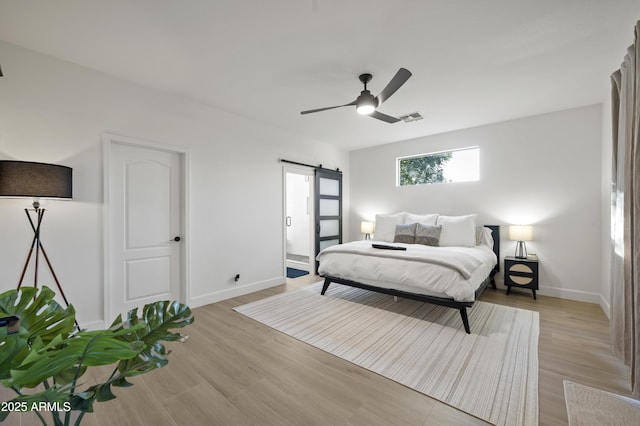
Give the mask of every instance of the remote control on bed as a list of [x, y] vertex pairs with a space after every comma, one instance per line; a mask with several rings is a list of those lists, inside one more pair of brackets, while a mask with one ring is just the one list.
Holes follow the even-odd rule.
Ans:
[[372, 246], [374, 248], [380, 249], [395, 250], [402, 250], [406, 251], [407, 249], [406, 247], [398, 246], [387, 245], [383, 244], [379, 244], [373, 243]]

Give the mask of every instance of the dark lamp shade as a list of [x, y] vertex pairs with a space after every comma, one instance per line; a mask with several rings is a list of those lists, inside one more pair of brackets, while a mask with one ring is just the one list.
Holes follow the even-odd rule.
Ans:
[[44, 163], [15, 161], [0, 161], [0, 196], [9, 197], [31, 197], [54, 198], [72, 198], [72, 168], [64, 166]]

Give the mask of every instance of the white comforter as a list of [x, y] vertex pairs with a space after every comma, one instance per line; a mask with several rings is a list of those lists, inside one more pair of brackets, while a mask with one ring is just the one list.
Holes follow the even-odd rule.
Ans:
[[329, 247], [318, 254], [319, 268], [317, 273], [355, 281], [375, 286], [435, 296], [452, 298], [457, 301], [474, 301], [475, 291], [489, 274], [497, 262], [496, 256], [488, 246], [482, 245], [471, 247], [434, 247], [422, 245], [394, 243], [393, 245], [406, 247], [407, 251], [373, 249], [371, 240], [353, 242]]

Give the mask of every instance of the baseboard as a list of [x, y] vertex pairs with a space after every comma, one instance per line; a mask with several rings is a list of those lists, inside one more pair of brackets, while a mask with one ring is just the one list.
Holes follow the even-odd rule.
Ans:
[[[602, 295], [598, 293], [588, 292], [579, 290], [545, 287], [541, 287], [536, 293], [545, 296], [584, 302], [591, 303], [599, 305], [607, 317], [610, 320], [610, 305]], [[506, 290], [502, 281], [498, 279], [495, 279], [499, 289], [501, 288]], [[530, 292], [530, 290], [520, 290], [522, 291], [526, 291]]]
[[[235, 286], [231, 288], [216, 292], [196, 297], [192, 297], [188, 307], [193, 308], [209, 304], [235, 297], [240, 296], [287, 283], [285, 276], [279, 276], [274, 278], [250, 284], [239, 286]], [[81, 329], [85, 330], [95, 330], [104, 329], [110, 326], [110, 324], [106, 324], [104, 320], [94, 321], [80, 324]]]
[[602, 300], [602, 296], [598, 293], [589, 292], [578, 290], [560, 288], [540, 287], [538, 294], [542, 295], [577, 301], [592, 303], [600, 305]]
[[286, 278], [283, 276], [279, 276], [274, 278], [250, 284], [238, 286], [235, 286], [231, 288], [195, 297], [191, 297], [189, 305], [192, 308], [218, 302], [224, 300], [262, 290], [286, 283]]
[[105, 324], [104, 320], [97, 320], [99, 321], [94, 321], [86, 323], [81, 323], [79, 324], [81, 329], [85, 330], [85, 329], [90, 331], [93, 330], [97, 330], [104, 329], [108, 327], [109, 326]]

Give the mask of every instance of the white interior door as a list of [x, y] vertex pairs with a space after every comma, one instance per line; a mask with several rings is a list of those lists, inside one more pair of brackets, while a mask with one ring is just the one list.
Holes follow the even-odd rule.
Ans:
[[182, 218], [182, 161], [181, 154], [153, 148], [112, 142], [110, 148], [108, 193], [109, 207], [109, 255], [107, 291], [108, 304], [107, 320], [111, 321], [120, 313], [124, 314], [131, 309], [152, 302], [162, 300], [182, 300], [181, 293], [183, 229]]

